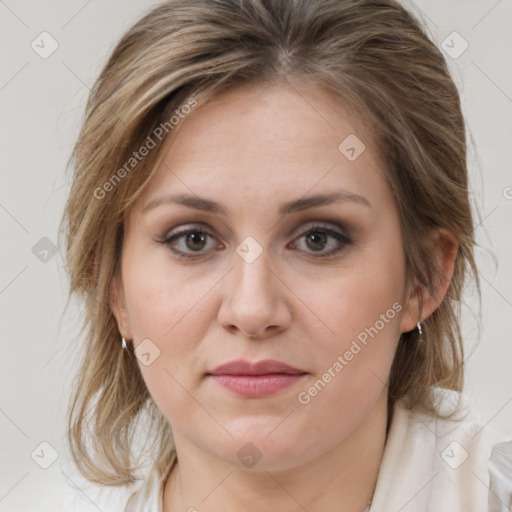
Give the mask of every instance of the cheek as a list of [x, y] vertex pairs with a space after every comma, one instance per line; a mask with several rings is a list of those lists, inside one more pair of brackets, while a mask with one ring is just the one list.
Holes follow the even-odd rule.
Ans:
[[155, 251], [156, 256], [147, 258], [148, 251], [134, 247], [127, 246], [123, 266], [123, 282], [130, 325], [136, 353], [140, 354], [142, 350], [150, 353], [150, 364], [146, 364], [148, 358], [138, 357], [138, 363], [149, 391], [160, 409], [165, 412], [167, 417], [175, 417], [176, 413], [190, 406], [191, 397], [186, 390], [193, 390], [201, 374], [205, 371], [205, 347], [202, 341], [206, 339], [208, 329], [214, 316], [214, 306], [212, 298], [220, 276], [212, 272], [199, 272], [193, 267], [172, 265], [165, 251]]
[[[129, 247], [125, 250], [128, 256], [123, 260], [123, 272], [125, 293], [132, 332], [135, 340], [154, 338], [155, 343], [162, 344], [176, 337], [175, 333], [189, 329], [201, 329], [202, 324], [197, 321], [204, 306], [203, 301], [219, 280], [217, 275], [207, 272], [198, 272], [194, 266], [179, 266], [171, 261], [170, 257], [164, 249], [143, 251], [144, 247]], [[194, 316], [196, 321], [192, 323], [188, 321], [190, 315]], [[191, 337], [185, 331], [182, 336]]]
[[[315, 360], [320, 371], [318, 389], [306, 390], [304, 401], [317, 402], [319, 415], [323, 408], [340, 407], [339, 412], [358, 409], [363, 405], [365, 395], [368, 404], [381, 393], [387, 381], [399, 338], [401, 313], [404, 307], [401, 301], [405, 281], [403, 257], [400, 248], [399, 238], [389, 237], [387, 244], [376, 244], [366, 249], [364, 255], [335, 274], [336, 278], [331, 278], [314, 287], [309, 284], [308, 305], [328, 328], [322, 328], [323, 335], [316, 337]], [[315, 339], [313, 331], [310, 336]]]
[[315, 365], [318, 370], [301, 388], [296, 397], [298, 406], [296, 420], [307, 422], [314, 433], [322, 432], [321, 439], [342, 439], [357, 427], [385, 391], [391, 366], [400, 334], [399, 327], [401, 309], [399, 287], [391, 274], [369, 279], [367, 273], [350, 272], [350, 277], [340, 278], [332, 282], [320, 293], [310, 295], [314, 308], [321, 313], [322, 318], [333, 332], [315, 339]]
[[307, 396], [305, 400], [316, 399], [320, 414], [322, 409], [329, 410], [333, 405], [340, 408], [339, 412], [359, 409], [367, 397], [368, 403], [379, 395], [387, 380], [399, 338], [400, 312], [403, 308], [398, 299], [400, 295], [392, 286], [381, 288], [384, 283], [377, 283], [373, 280], [356, 279], [352, 276], [351, 283], [343, 282], [328, 291], [329, 301], [321, 301], [320, 296], [312, 307], [321, 312], [322, 318], [329, 327], [329, 333], [315, 338], [315, 356], [318, 373], [311, 382], [322, 381], [309, 391], [305, 389]]
[[304, 283], [308, 305], [313, 313], [319, 318], [326, 327], [327, 337], [335, 349], [343, 349], [347, 343], [358, 338], [364, 341], [364, 333], [374, 326], [385, 338], [394, 338], [399, 336], [399, 328], [400, 312], [403, 308], [402, 299], [404, 280], [400, 255], [395, 259], [392, 254], [387, 258], [375, 254], [375, 257], [369, 257], [343, 269], [321, 283]]

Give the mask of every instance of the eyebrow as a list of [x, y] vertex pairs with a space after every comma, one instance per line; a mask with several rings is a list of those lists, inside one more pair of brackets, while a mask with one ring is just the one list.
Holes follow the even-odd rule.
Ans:
[[[285, 215], [315, 207], [327, 205], [337, 202], [355, 202], [372, 208], [371, 204], [365, 197], [344, 191], [330, 193], [313, 195], [301, 198], [284, 203], [279, 207], [279, 215]], [[208, 199], [197, 196], [185, 194], [173, 194], [155, 198], [147, 203], [141, 212], [144, 213], [158, 206], [165, 204], [180, 204], [190, 208], [215, 214], [227, 216], [229, 211], [221, 204]]]

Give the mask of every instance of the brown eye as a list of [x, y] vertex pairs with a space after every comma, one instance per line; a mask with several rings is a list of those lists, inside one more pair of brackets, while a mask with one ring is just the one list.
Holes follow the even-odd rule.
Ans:
[[218, 249], [222, 248], [222, 245], [215, 241], [212, 235], [203, 229], [193, 228], [174, 233], [169, 234], [161, 243], [166, 246], [174, 253], [183, 258], [192, 257], [190, 258], [197, 257], [204, 255], [208, 252], [208, 248], [211, 249], [215, 248]]
[[314, 230], [310, 232], [306, 237], [308, 247], [314, 250], [322, 250], [326, 246], [328, 239], [328, 235], [323, 232]]
[[206, 245], [207, 235], [199, 232], [192, 232], [187, 234], [185, 240], [186, 246], [193, 251], [201, 250]]
[[[327, 227], [316, 225], [304, 232], [290, 245], [294, 249], [298, 249], [303, 250], [308, 254], [318, 258], [333, 256], [353, 243], [349, 236], [343, 233]], [[296, 242], [304, 239], [304, 244]]]

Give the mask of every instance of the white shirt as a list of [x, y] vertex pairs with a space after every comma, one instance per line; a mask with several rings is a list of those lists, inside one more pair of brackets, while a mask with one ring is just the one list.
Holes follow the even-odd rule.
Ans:
[[[508, 439], [487, 425], [482, 424], [475, 415], [466, 399], [456, 392], [436, 388], [435, 392], [439, 402], [438, 410], [442, 413], [452, 410], [460, 398], [459, 413], [454, 417], [461, 421], [439, 419], [428, 414], [411, 412], [399, 401], [395, 403], [391, 424], [382, 459], [370, 512], [512, 512], [512, 438]], [[161, 475], [154, 467], [145, 481], [129, 498], [124, 512], [163, 512], [163, 487], [175, 460], [171, 460]]]

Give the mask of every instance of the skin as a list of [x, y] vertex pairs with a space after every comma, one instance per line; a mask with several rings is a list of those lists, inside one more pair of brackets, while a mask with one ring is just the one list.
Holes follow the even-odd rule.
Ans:
[[[399, 337], [433, 312], [443, 299], [453, 272], [456, 244], [449, 234], [440, 232], [433, 245], [446, 276], [434, 297], [407, 282], [398, 210], [381, 167], [370, 132], [343, 104], [318, 87], [248, 86], [227, 90], [193, 111], [178, 128], [155, 174], [127, 217], [121, 262], [121, 279], [113, 281], [111, 306], [123, 336], [137, 346], [148, 337], [161, 353], [148, 367], [139, 361], [140, 370], [155, 402], [172, 426], [179, 462], [164, 485], [164, 512], [185, 511], [192, 507], [202, 511], [325, 510], [363, 511], [374, 489], [386, 439], [386, 384]], [[299, 382], [273, 396], [258, 399], [236, 396], [204, 375], [221, 363], [242, 358], [251, 360], [278, 359], [309, 373]], [[402, 308], [307, 405], [298, 402], [297, 395], [312, 386], [350, 347], [353, 340], [397, 303]], [[354, 201], [338, 202], [284, 215], [277, 213], [281, 204], [300, 197], [342, 190], [365, 197], [371, 206]], [[178, 192], [196, 195], [222, 204], [229, 212], [225, 215], [200, 211], [168, 201], [143, 211], [150, 201]], [[182, 260], [161, 242], [172, 230], [201, 227], [210, 233], [203, 242], [183, 236], [171, 246], [197, 257]], [[349, 161], [337, 148], [348, 134], [357, 134], [367, 148], [355, 161]], [[306, 232], [319, 221], [351, 238], [347, 245], [329, 236], [319, 243]], [[250, 264], [235, 251], [247, 235], [255, 238], [263, 252]], [[262, 458], [250, 469], [237, 458], [237, 452], [249, 442], [258, 448]], [[343, 248], [331, 258], [319, 257], [337, 247]], [[419, 293], [423, 298], [423, 310], [419, 311]]]

